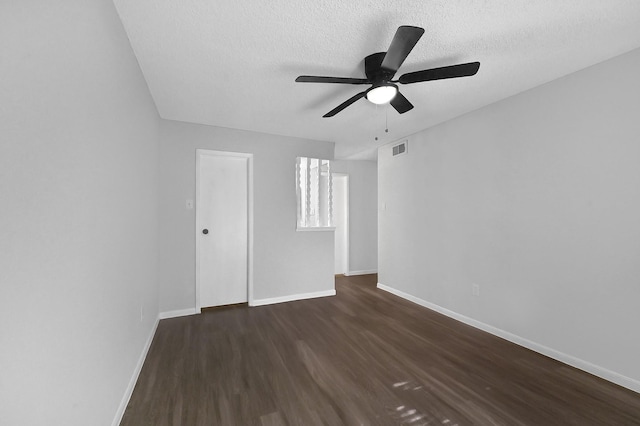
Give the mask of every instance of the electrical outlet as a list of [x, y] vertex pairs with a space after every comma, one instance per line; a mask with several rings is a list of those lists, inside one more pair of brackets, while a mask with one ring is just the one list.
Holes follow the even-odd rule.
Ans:
[[479, 284], [474, 283], [473, 282], [471, 286], [472, 288], [472, 294], [477, 297], [481, 296], [480, 295], [480, 288]]

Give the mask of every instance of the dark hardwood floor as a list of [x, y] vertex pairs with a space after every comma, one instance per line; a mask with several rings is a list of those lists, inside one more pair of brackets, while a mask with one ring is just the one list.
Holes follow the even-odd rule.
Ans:
[[376, 275], [336, 278], [337, 296], [251, 308], [242, 306], [214, 310], [198, 315], [161, 321], [121, 425], [446, 425], [640, 425], [640, 395], [376, 289]]

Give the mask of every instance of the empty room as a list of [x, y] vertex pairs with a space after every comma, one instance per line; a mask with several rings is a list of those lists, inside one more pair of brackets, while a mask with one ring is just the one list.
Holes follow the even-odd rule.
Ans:
[[0, 2], [0, 425], [109, 425], [640, 425], [640, 79], [640, 2], [630, 0], [488, 1], [481, 2], [361, 0], [270, 1], [26, 0]]

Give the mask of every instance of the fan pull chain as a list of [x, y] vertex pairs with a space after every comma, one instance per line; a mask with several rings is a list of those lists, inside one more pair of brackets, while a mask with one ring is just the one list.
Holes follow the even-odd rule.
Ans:
[[388, 133], [388, 110], [389, 108], [387, 104], [387, 107], [385, 109], [385, 133]]
[[[389, 132], [388, 125], [388, 108], [389, 110], [388, 104], [385, 108], [385, 133], [387, 133]], [[379, 140], [378, 136], [376, 136], [375, 135], [374, 140], [377, 141]], [[378, 109], [378, 105], [376, 103], [376, 110]]]
[[[377, 115], [378, 109], [378, 104], [375, 104], [376, 115]], [[374, 136], [374, 140], [377, 141], [378, 141], [378, 136]]]

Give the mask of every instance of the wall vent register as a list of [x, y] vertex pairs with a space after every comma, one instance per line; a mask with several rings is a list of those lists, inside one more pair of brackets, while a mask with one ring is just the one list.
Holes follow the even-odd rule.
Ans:
[[406, 140], [392, 147], [392, 155], [395, 156], [401, 155], [406, 153], [407, 151], [407, 142]]

